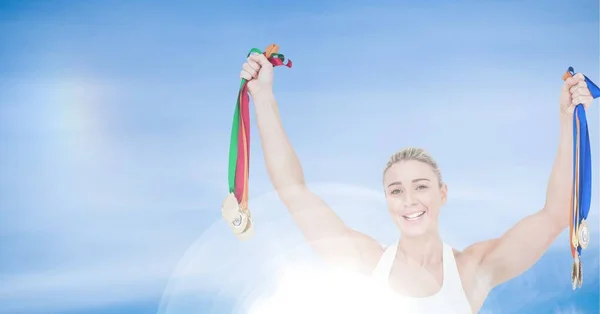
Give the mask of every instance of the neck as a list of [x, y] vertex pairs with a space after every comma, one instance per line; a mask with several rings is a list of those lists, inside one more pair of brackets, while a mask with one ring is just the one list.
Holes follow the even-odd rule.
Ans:
[[401, 254], [408, 262], [415, 263], [421, 266], [436, 264], [440, 263], [442, 261], [443, 251], [443, 243], [438, 233], [437, 232], [433, 232], [417, 237], [401, 237], [401, 238], [398, 244], [398, 250]]

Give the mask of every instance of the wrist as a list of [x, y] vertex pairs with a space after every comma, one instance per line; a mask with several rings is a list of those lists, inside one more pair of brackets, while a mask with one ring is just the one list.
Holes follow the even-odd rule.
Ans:
[[264, 90], [252, 95], [252, 98], [255, 104], [260, 106], [261, 105], [268, 104], [274, 102], [275, 98], [274, 94], [272, 90]]
[[561, 129], [571, 130], [573, 126], [572, 124], [573, 122], [573, 117], [565, 114], [561, 114], [559, 118], [559, 124]]

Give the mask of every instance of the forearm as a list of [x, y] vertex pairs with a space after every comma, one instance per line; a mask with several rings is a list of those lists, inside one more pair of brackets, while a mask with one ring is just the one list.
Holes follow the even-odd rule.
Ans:
[[[284, 131], [275, 98], [271, 92], [267, 94], [253, 97], [257, 123], [261, 139], [261, 143], [266, 164], [267, 171], [271, 181], [278, 194], [309, 243], [323, 256], [334, 255], [338, 254], [354, 242], [349, 240], [348, 236], [351, 232], [344, 223], [329, 207], [321, 198], [309, 191], [306, 185], [301, 165], [297, 156]], [[345, 241], [347, 245], [338, 242]]]
[[267, 170], [270, 180], [280, 195], [282, 191], [304, 186], [305, 182], [301, 165], [297, 156], [284, 130], [279, 114], [277, 103], [273, 93], [263, 93], [254, 97], [254, 105], [256, 113], [257, 124], [260, 135], [262, 148]]
[[499, 238], [481, 244], [465, 251], [473, 251], [476, 256], [482, 256], [480, 268], [484, 275], [491, 275], [491, 288], [522, 273], [531, 267], [547, 250], [559, 234], [568, 226], [570, 210], [573, 169], [572, 143], [572, 122], [561, 116], [557, 153], [547, 187], [546, 203], [542, 210], [523, 219]]
[[570, 212], [572, 188], [573, 176], [573, 123], [571, 118], [561, 116], [560, 121], [560, 129], [557, 152], [547, 188], [546, 201], [544, 209], [556, 224], [557, 228], [563, 229], [568, 226]]

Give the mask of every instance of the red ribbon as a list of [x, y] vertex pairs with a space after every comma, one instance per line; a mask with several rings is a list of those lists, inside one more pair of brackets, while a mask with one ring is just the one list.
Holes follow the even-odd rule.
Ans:
[[[242, 206], [242, 208], [246, 208], [248, 195], [248, 184], [250, 156], [250, 119], [249, 106], [250, 100], [246, 81], [242, 86], [239, 95], [240, 110], [238, 136], [238, 149], [235, 172], [235, 196]], [[281, 54], [277, 54], [278, 46], [273, 44], [269, 46], [263, 54], [274, 67], [281, 66], [292, 67], [292, 61], [288, 60], [284, 63], [285, 57]], [[267, 53], [271, 54], [268, 57]]]

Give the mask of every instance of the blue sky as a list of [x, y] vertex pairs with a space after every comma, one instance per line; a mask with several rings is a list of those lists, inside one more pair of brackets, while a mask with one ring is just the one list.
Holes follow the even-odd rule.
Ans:
[[[234, 239], [220, 219], [219, 207], [225, 195], [229, 132], [240, 67], [248, 50], [277, 43], [295, 67], [277, 69], [275, 87], [285, 128], [302, 162], [308, 182], [353, 227], [390, 243], [398, 234], [387, 217], [380, 187], [382, 169], [389, 155], [405, 146], [425, 146], [439, 162], [451, 196], [442, 213], [441, 231], [446, 242], [458, 248], [499, 235], [524, 216], [541, 208], [555, 150], [557, 106], [562, 74], [569, 65], [599, 82], [598, 2], [586, 1], [427, 1], [373, 1], [369, 4], [337, 1], [290, 3], [224, 1], [220, 3], [137, 1], [0, 1], [0, 256], [0, 313], [178, 313], [183, 309], [197, 313], [245, 313], [255, 300], [273, 289], [275, 271], [295, 257], [312, 260], [295, 227], [274, 194], [266, 174], [256, 128], [252, 127], [250, 198], [258, 228], [256, 238], [245, 244]], [[598, 313], [599, 280], [598, 195], [594, 195], [590, 217], [595, 239], [583, 258], [586, 276], [583, 290], [570, 291], [568, 240], [564, 233], [538, 264], [521, 277], [493, 290], [481, 313]], [[598, 102], [588, 111], [594, 164], [598, 164]], [[244, 257], [250, 260], [240, 286], [222, 276], [242, 273], [235, 260]], [[596, 170], [593, 185], [600, 186]]]

